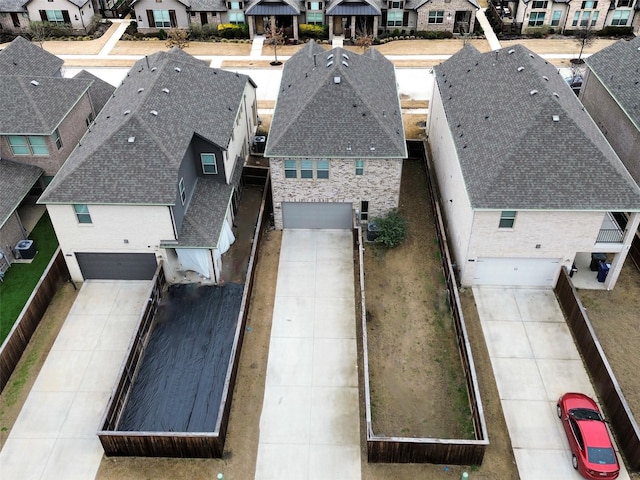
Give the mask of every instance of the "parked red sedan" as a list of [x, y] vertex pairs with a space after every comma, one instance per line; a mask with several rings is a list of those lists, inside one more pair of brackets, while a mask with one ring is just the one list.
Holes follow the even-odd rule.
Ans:
[[590, 397], [580, 393], [566, 393], [560, 397], [557, 406], [557, 413], [562, 422], [572, 453], [572, 464], [586, 479], [616, 479], [619, 474], [619, 465], [606, 425], [597, 405]]

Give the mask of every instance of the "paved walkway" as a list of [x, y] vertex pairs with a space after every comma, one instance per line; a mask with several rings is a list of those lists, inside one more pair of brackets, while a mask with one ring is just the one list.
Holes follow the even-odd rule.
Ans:
[[361, 478], [357, 357], [352, 248], [351, 231], [327, 230], [284, 230], [282, 241], [263, 404], [255, 480], [325, 480], [329, 479], [356, 480]]
[[[552, 290], [545, 289], [473, 287], [474, 295], [517, 465], [521, 480], [578, 480], [582, 478], [578, 472], [572, 468], [568, 441], [556, 412], [557, 399], [565, 392], [576, 391], [597, 398], [558, 303]], [[628, 480], [629, 476], [618, 454], [621, 465], [620, 480]]]
[[487, 18], [485, 14], [486, 8], [483, 8], [476, 11], [476, 17], [482, 28], [485, 36], [492, 50], [498, 50], [502, 48], [500, 43]]
[[151, 282], [89, 281], [84, 283], [72, 308], [41, 370], [0, 454], [0, 479], [5, 480], [87, 480], [95, 477], [103, 455], [102, 446], [96, 434], [118, 375], [141, 311], [146, 301]]
[[125, 32], [132, 20], [130, 19], [119, 20], [117, 19], [112, 19], [111, 22], [114, 23], [119, 24], [115, 31], [105, 44], [100, 51], [97, 56], [102, 58], [107, 57]]

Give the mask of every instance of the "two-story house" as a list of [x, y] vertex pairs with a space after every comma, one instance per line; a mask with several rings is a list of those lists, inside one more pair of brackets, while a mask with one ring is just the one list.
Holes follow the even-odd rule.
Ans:
[[240, 176], [257, 123], [256, 85], [247, 76], [212, 68], [177, 48], [146, 57], [135, 64], [40, 199], [46, 205], [73, 279], [147, 279], [152, 278], [159, 260], [163, 260], [167, 278], [173, 282], [181, 280], [187, 271], [196, 272], [205, 283], [221, 283], [222, 257], [234, 240], [232, 225], [240, 194]]
[[398, 206], [403, 158], [408, 158], [398, 92], [393, 64], [373, 47], [361, 55], [339, 48], [326, 51], [314, 42], [310, 42], [286, 62], [265, 151], [270, 161], [275, 228], [352, 228], [354, 212], [363, 220], [384, 215]]
[[[483, 54], [469, 45], [434, 69], [436, 79], [428, 124], [429, 141], [447, 223], [450, 243], [462, 285], [554, 286], [561, 268], [570, 270], [578, 254], [605, 253], [613, 260], [603, 287], [613, 289], [640, 221], [640, 189], [580, 102], [553, 65], [518, 44], [514, 47]], [[617, 225], [613, 213], [632, 212], [625, 229]], [[486, 93], [491, 91], [500, 91], [499, 101]]]

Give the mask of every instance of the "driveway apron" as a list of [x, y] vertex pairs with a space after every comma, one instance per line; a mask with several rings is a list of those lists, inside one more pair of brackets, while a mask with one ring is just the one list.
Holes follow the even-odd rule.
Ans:
[[[548, 289], [474, 287], [473, 291], [498, 390], [518, 469], [521, 480], [578, 480], [583, 477], [571, 467], [571, 454], [565, 433], [556, 413], [556, 403], [561, 394], [570, 391], [582, 392], [597, 400], [594, 390], [553, 291]], [[620, 480], [628, 480], [629, 476], [618, 453], [621, 465]]]
[[359, 432], [359, 411], [352, 242], [352, 232], [337, 230], [283, 230], [262, 413], [260, 421], [260, 434], [255, 478], [259, 480], [280, 479], [310, 480], [336, 478], [348, 480], [361, 478]]
[[96, 434], [140, 315], [152, 283], [147, 281], [87, 281], [83, 285], [55, 341], [0, 454], [0, 479], [55, 480], [94, 480], [103, 454], [102, 446]]

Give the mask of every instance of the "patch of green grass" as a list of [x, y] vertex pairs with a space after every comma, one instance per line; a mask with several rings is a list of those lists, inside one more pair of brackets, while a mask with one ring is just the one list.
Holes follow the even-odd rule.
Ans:
[[14, 324], [32, 292], [50, 261], [58, 246], [58, 241], [55, 235], [49, 216], [45, 213], [29, 236], [34, 242], [38, 252], [31, 264], [13, 263], [5, 275], [4, 280], [0, 285], [0, 344], [4, 341]]

